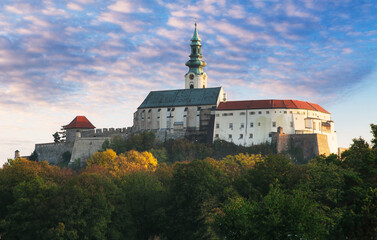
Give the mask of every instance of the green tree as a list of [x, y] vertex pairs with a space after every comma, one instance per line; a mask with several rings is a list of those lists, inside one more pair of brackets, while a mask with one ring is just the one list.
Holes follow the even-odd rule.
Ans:
[[45, 234], [54, 224], [53, 210], [55, 206], [54, 201], [58, 191], [58, 186], [54, 183], [43, 180], [40, 176], [28, 182], [23, 182], [14, 187], [13, 192], [14, 202], [8, 206], [8, 212], [5, 218], [1, 222], [0, 227], [2, 235], [5, 239], [18, 239], [22, 240], [43, 239]]
[[319, 206], [313, 201], [306, 197], [304, 193], [297, 190], [290, 194], [286, 193], [277, 187], [272, 187], [269, 193], [260, 201], [248, 201], [242, 198], [232, 198], [229, 202], [225, 203], [223, 208], [218, 211], [214, 216], [214, 228], [221, 238], [228, 239], [238, 239], [242, 240], [253, 239], [259, 240], [272, 239], [290, 240], [297, 239], [325, 239], [327, 232], [325, 223], [325, 219]]
[[114, 228], [118, 230], [119, 239], [150, 239], [161, 234], [164, 228], [167, 224], [165, 215], [166, 199], [167, 190], [153, 173], [145, 171], [139, 171], [130, 174], [121, 179], [119, 195], [117, 196], [116, 211], [112, 218], [112, 224]]
[[55, 132], [52, 136], [53, 136], [54, 140], [55, 143], [59, 143], [61, 139], [60, 136], [59, 132]]
[[248, 199], [253, 199], [257, 200], [262, 198], [269, 193], [271, 184], [273, 184], [277, 181], [279, 182], [280, 186], [283, 190], [291, 190], [296, 189], [300, 182], [305, 176], [302, 165], [296, 165], [292, 164], [286, 156], [282, 155], [269, 155], [263, 159], [265, 160], [256, 163], [253, 168], [249, 169], [246, 173], [240, 176], [234, 183], [235, 187], [240, 194]]
[[170, 224], [166, 235], [172, 239], [207, 239], [212, 237], [210, 226], [207, 222], [209, 216], [208, 212], [218, 205], [218, 199], [220, 199], [224, 190], [228, 184], [222, 172], [217, 168], [206, 161], [196, 160], [189, 163], [176, 164], [174, 173], [170, 189], [170, 193], [171, 201], [168, 215]]

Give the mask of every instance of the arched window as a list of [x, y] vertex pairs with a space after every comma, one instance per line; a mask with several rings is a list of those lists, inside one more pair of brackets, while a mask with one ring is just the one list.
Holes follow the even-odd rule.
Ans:
[[190, 84], [190, 89], [193, 89], [194, 87], [194, 85], [192, 84]]

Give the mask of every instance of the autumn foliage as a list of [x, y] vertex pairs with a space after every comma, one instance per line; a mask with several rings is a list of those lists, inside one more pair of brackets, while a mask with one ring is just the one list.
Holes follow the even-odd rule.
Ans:
[[125, 176], [131, 173], [143, 170], [154, 172], [157, 166], [157, 159], [153, 157], [151, 153], [145, 151], [141, 153], [137, 151], [133, 150], [129, 151], [124, 154], [117, 155], [111, 148], [103, 152], [96, 152], [87, 162], [88, 168], [100, 166], [107, 170], [112, 176], [120, 178]]
[[[264, 155], [242, 151], [234, 154], [227, 152], [243, 148], [217, 142], [223, 147], [220, 153], [213, 152], [205, 145], [197, 146], [182, 140], [168, 143], [162, 148], [152, 144], [150, 135], [133, 137], [135, 142], [122, 147], [122, 139], [107, 144], [117, 149], [118, 153], [110, 149], [95, 153], [87, 162], [86, 168], [75, 171], [50, 165], [46, 162], [35, 162], [20, 158], [10, 161], [0, 169], [0, 239], [78, 240], [85, 239], [133, 239], [183, 239], [187, 240], [208, 239], [261, 239], [302, 239], [315, 240], [362, 239], [376, 239], [377, 235], [377, 126], [372, 124], [373, 141], [371, 146], [363, 139], [354, 139], [353, 144], [339, 159], [336, 155], [320, 156], [303, 165], [293, 164], [287, 156], [274, 154]], [[146, 147], [151, 148], [165, 161], [160, 162], [148, 151], [144, 151]], [[181, 153], [173, 160], [169, 159], [178, 149]]]

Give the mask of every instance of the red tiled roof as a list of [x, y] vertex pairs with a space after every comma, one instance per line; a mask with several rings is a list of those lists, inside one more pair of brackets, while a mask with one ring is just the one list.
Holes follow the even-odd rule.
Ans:
[[77, 129], [75, 128], [84, 129], [93, 129], [96, 127], [84, 116], [77, 116], [67, 125], [62, 127], [65, 129]]
[[273, 99], [269, 100], [255, 100], [237, 101], [233, 101], [221, 102], [217, 108], [217, 110], [230, 110], [253, 109], [269, 109], [275, 108], [298, 109], [302, 109], [309, 110], [318, 111], [329, 114], [330, 113], [317, 104], [296, 100], [276, 100]]

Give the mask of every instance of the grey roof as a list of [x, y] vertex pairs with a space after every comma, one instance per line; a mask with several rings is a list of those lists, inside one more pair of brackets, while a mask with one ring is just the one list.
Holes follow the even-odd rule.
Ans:
[[188, 106], [207, 105], [216, 105], [220, 94], [221, 86], [216, 88], [206, 88], [184, 89], [177, 90], [155, 91], [151, 91], [143, 102], [138, 108], [145, 108], [168, 107]]

